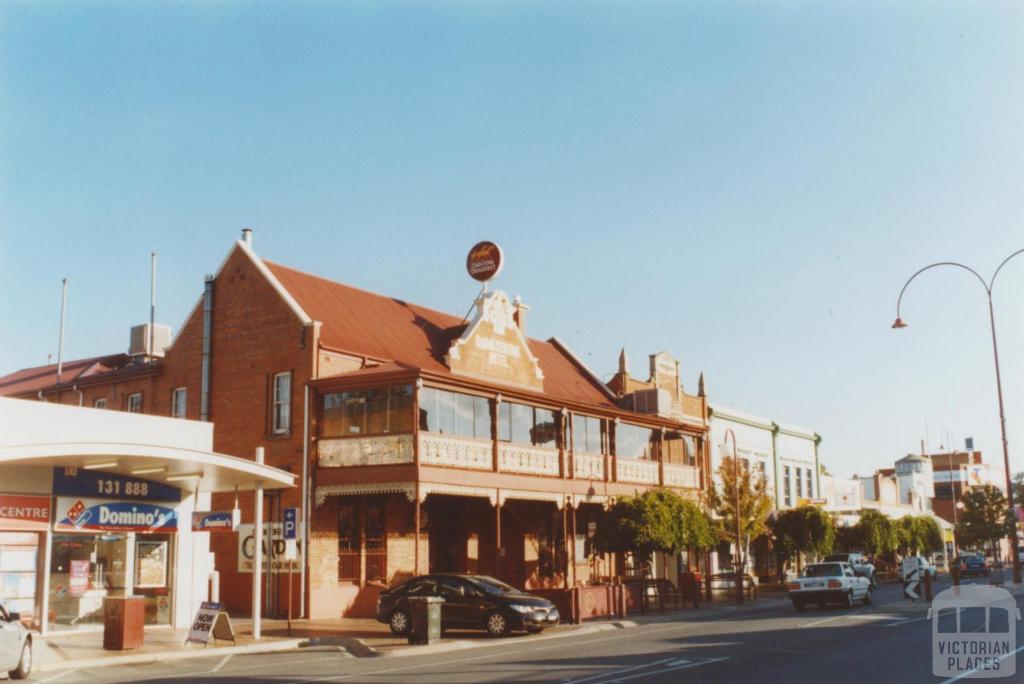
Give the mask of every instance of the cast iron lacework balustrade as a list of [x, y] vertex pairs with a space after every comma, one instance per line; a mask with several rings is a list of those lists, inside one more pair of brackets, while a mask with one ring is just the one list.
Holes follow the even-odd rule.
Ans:
[[499, 448], [499, 462], [501, 471], [538, 475], [559, 476], [559, 450], [518, 445], [501, 444]]
[[576, 453], [574, 456], [574, 474], [577, 479], [583, 479], [604, 480], [604, 456], [585, 453]]
[[664, 464], [664, 486], [684, 488], [699, 488], [699, 470], [694, 466], [678, 464]]
[[659, 464], [654, 461], [623, 459], [616, 459], [617, 480], [627, 482], [646, 484], [658, 484], [659, 476]]
[[319, 462], [322, 467], [338, 467], [413, 463], [412, 435], [386, 435], [385, 436], [332, 439], [321, 439], [318, 446]]
[[484, 470], [491, 470], [493, 462], [492, 443], [487, 441], [450, 437], [439, 435], [421, 433], [419, 437], [419, 458], [421, 464]]

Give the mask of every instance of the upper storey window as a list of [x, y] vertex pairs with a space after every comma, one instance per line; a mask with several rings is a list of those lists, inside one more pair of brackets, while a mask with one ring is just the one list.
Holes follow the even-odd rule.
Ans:
[[553, 410], [510, 402], [504, 402], [499, 405], [498, 416], [498, 440], [508, 442], [557, 449], [559, 440], [559, 423], [557, 414]]
[[357, 390], [331, 393], [324, 396], [324, 404], [322, 436], [327, 437], [342, 437], [408, 433], [412, 433], [412, 403], [413, 391], [410, 385], [366, 390]]
[[606, 432], [606, 421], [602, 419], [585, 415], [575, 414], [572, 420], [572, 428], [573, 450], [578, 453], [587, 453], [601, 455], [607, 453], [605, 436]]
[[616, 427], [615, 436], [616, 456], [620, 458], [652, 460], [657, 460], [657, 446], [659, 439], [659, 434], [656, 430], [629, 424], [621, 423]]
[[453, 392], [432, 388], [423, 388], [419, 395], [419, 424], [420, 430], [433, 433], [486, 440], [491, 440], [491, 418], [490, 399], [483, 397]]
[[670, 430], [665, 432], [664, 449], [664, 461], [671, 464], [696, 465], [696, 458], [698, 441], [696, 437], [680, 432]]

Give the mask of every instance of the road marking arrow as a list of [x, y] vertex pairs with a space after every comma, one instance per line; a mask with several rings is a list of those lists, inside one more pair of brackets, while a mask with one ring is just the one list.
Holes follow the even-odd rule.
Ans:
[[916, 600], [921, 597], [915, 591], [919, 583], [916, 579], [907, 583], [904, 587], [904, 596], [912, 600]]

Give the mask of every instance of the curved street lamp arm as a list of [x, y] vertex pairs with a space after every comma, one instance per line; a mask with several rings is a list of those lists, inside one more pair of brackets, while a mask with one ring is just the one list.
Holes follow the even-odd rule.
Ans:
[[1011, 254], [998, 266], [993, 274], [991, 279], [988, 285], [988, 289], [990, 293], [992, 289], [995, 279], [1004, 265], [1013, 258], [1018, 255], [1024, 253], [1024, 248]]
[[[917, 276], [930, 269], [941, 266], [953, 266], [961, 268], [969, 272], [974, 275], [985, 289], [987, 293], [991, 294], [991, 289], [982, 276], [973, 269], [959, 262], [937, 262], [924, 267], [913, 274], [904, 285], [900, 292], [897, 303], [897, 319], [900, 319], [900, 307], [902, 298], [909, 285]], [[1012, 254], [1007, 260], [1013, 256]]]

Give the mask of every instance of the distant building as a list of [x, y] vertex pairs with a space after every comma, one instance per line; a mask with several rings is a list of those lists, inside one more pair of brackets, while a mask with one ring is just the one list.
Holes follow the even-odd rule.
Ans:
[[934, 498], [933, 507], [936, 514], [953, 524], [957, 522], [955, 510], [956, 503], [962, 501], [964, 495], [970, 487], [990, 484], [1004, 489], [999, 477], [992, 472], [990, 464], [984, 463], [981, 451], [971, 450], [927, 455], [932, 467], [934, 490]]

